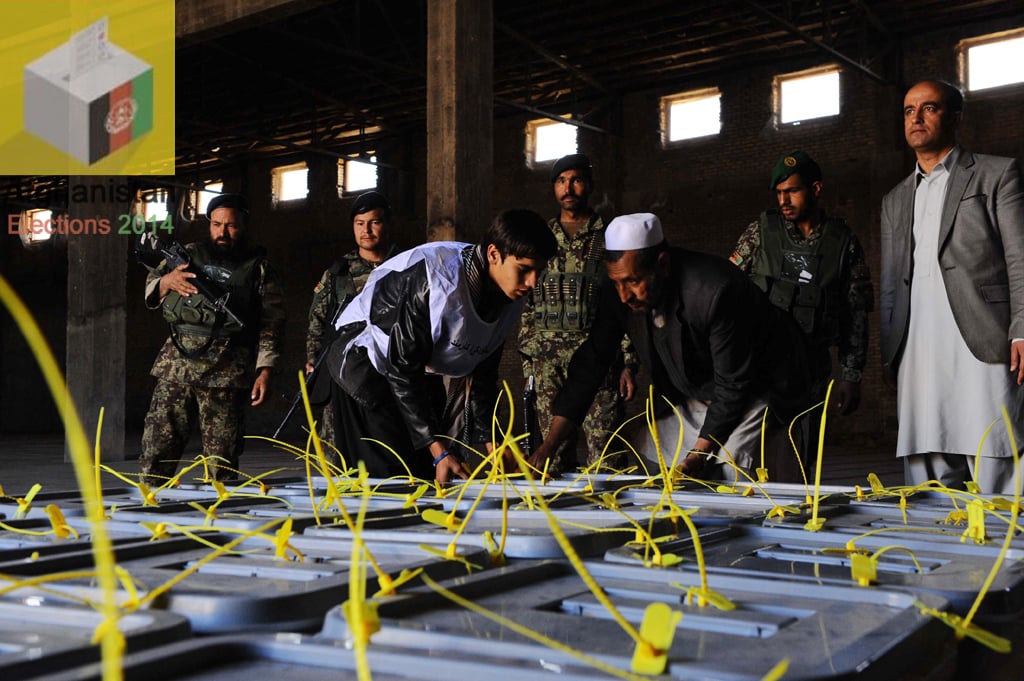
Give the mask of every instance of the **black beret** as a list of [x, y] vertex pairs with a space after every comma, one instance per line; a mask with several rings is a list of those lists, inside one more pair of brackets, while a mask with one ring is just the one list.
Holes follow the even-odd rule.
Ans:
[[801, 150], [795, 150], [781, 157], [777, 162], [772, 173], [770, 189], [774, 190], [778, 184], [794, 174], [799, 173], [803, 181], [809, 184], [821, 180], [822, 176], [819, 165], [805, 152]]
[[350, 214], [350, 219], [354, 219], [358, 215], [376, 209], [381, 209], [390, 214], [391, 208], [390, 204], [385, 196], [379, 192], [375, 191], [370, 191], [358, 196], [353, 203]]
[[240, 211], [247, 217], [249, 213], [247, 202], [244, 196], [239, 194], [223, 193], [212, 198], [208, 203], [206, 211], [206, 215], [209, 219], [213, 211], [218, 208], [228, 208]]
[[555, 182], [561, 173], [571, 169], [578, 169], [585, 175], [587, 179], [592, 179], [592, 167], [588, 157], [584, 154], [578, 154], [564, 156], [556, 161], [552, 168], [551, 177], [551, 181]]

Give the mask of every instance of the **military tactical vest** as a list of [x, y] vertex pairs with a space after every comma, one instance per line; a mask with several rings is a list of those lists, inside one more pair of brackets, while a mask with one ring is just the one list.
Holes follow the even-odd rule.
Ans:
[[791, 314], [806, 335], [823, 343], [832, 344], [839, 335], [838, 313], [843, 303], [840, 280], [852, 233], [846, 223], [840, 219], [828, 219], [820, 227], [821, 235], [812, 242], [796, 242], [788, 234], [785, 221], [778, 211], [773, 210], [760, 214], [760, 247], [751, 269], [751, 278], [767, 295], [773, 304]]
[[595, 232], [583, 255], [583, 271], [562, 272], [549, 269], [540, 279], [532, 292], [535, 325], [536, 329], [573, 331], [582, 331], [590, 328], [597, 310], [597, 295], [605, 273], [603, 263], [605, 244], [604, 229]]
[[248, 341], [256, 338], [256, 325], [259, 315], [259, 302], [256, 290], [258, 275], [258, 265], [264, 256], [262, 249], [247, 260], [237, 263], [226, 261], [213, 261], [205, 244], [200, 243], [190, 250], [191, 267], [200, 270], [213, 280], [225, 285], [230, 293], [229, 303], [232, 311], [241, 318], [246, 326], [244, 330], [226, 315], [215, 311], [204, 305], [204, 296], [198, 293], [185, 298], [172, 290], [163, 300], [162, 311], [164, 318], [172, 327], [172, 339], [175, 333], [215, 338], [235, 336], [238, 340]]

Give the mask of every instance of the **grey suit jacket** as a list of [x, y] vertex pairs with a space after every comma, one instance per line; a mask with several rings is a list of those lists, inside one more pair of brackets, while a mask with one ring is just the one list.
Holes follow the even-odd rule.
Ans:
[[[974, 154], [962, 148], [950, 175], [940, 223], [938, 257], [945, 287], [955, 321], [967, 346], [979, 360], [992, 363], [1009, 363], [1009, 340], [1024, 337], [1024, 190], [1018, 161], [1011, 158]], [[881, 273], [880, 318], [882, 362], [893, 370], [897, 368], [907, 335], [913, 262], [913, 222], [916, 170], [883, 198], [881, 220]]]

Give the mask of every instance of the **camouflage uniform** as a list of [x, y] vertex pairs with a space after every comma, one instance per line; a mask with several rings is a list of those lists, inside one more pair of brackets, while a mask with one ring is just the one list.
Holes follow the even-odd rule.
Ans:
[[[145, 421], [140, 468], [146, 481], [159, 485], [176, 472], [194, 422], [198, 418], [204, 455], [222, 457], [229, 468], [237, 468], [244, 442], [244, 415], [257, 369], [276, 366], [281, 350], [285, 317], [283, 290], [279, 279], [260, 249], [252, 251], [245, 263], [255, 260], [249, 282], [254, 294], [253, 309], [258, 305], [257, 319], [244, 319], [246, 330], [232, 336], [209, 338], [178, 330], [173, 333], [180, 346], [188, 353], [200, 352], [209, 341], [208, 347], [196, 358], [185, 357], [169, 337], [158, 354], [150, 373], [158, 379]], [[162, 302], [159, 297], [159, 275], [151, 273], [147, 280], [145, 299], [148, 308], [157, 309], [178, 294], [171, 292]], [[194, 243], [186, 247], [194, 258], [199, 248], [207, 253], [206, 244]], [[217, 469], [216, 477], [231, 478], [233, 473]]]
[[[839, 263], [822, 263], [814, 277], [826, 270], [839, 274], [832, 290], [827, 284], [820, 298], [838, 303], [838, 309], [827, 316], [832, 317], [831, 323], [816, 322], [813, 330], [804, 329], [808, 345], [808, 355], [814, 377], [811, 388], [811, 396], [815, 402], [824, 400], [832, 373], [830, 345], [837, 344], [842, 380], [860, 384], [867, 354], [868, 334], [867, 316], [873, 306], [873, 290], [863, 250], [856, 236], [843, 224], [841, 228], [850, 234]], [[758, 282], [757, 265], [761, 248], [761, 220], [753, 222], [742, 235], [730, 260]], [[806, 470], [816, 460], [822, 410], [816, 408], [799, 421], [793, 435]], [[793, 459], [788, 439], [769, 435], [769, 449], [778, 449], [773, 477], [781, 481], [796, 482], [802, 479]], [[785, 234], [795, 244], [809, 246], [822, 238], [827, 232], [821, 228], [828, 221], [823, 215], [821, 224], [815, 226], [807, 238], [794, 223], [784, 220]], [[811, 322], [806, 315], [808, 308], [803, 308], [804, 324]], [[827, 327], [823, 333], [817, 326]], [[842, 232], [832, 231], [833, 237]], [[772, 219], [780, 219], [775, 212]]]
[[[586, 321], [581, 330], [545, 329], [536, 317], [543, 281], [539, 279], [538, 286], [528, 300], [522, 316], [519, 337], [519, 351], [522, 357], [524, 376], [534, 375], [535, 380], [537, 425], [541, 435], [548, 433], [552, 420], [552, 405], [567, 376], [567, 369], [574, 352], [587, 339], [592, 318]], [[612, 367], [596, 396], [582, 424], [587, 444], [587, 466], [600, 457], [611, 434], [621, 424], [624, 412], [623, 401], [619, 393], [619, 376], [624, 365], [636, 371], [636, 356], [625, 336], [622, 341], [623, 356]], [[557, 217], [548, 222], [558, 244], [558, 255], [550, 261], [547, 273], [584, 273], [592, 247], [600, 250], [591, 256], [591, 262], [596, 257], [599, 280], [607, 282], [602, 255], [604, 250], [603, 223], [600, 216], [595, 213], [588, 224], [570, 238]], [[553, 470], [563, 470], [574, 468], [576, 441], [570, 440], [561, 447], [552, 461]], [[622, 456], [605, 458], [605, 465], [611, 467], [619, 465]], [[598, 296], [591, 297], [591, 308], [596, 310]], [[609, 452], [622, 449], [613, 444]]]
[[[329, 327], [337, 312], [339, 303], [348, 295], [352, 298], [362, 290], [370, 274], [379, 263], [372, 263], [361, 257], [357, 249], [344, 255], [336, 274], [334, 266], [326, 270], [313, 290], [313, 300], [308, 314], [309, 322], [306, 343], [307, 362], [314, 363], [324, 347], [325, 340], [329, 338], [333, 331]], [[320, 423], [319, 435], [324, 442], [333, 445], [336, 441], [335, 424], [332, 403], [328, 402], [324, 407]], [[330, 461], [338, 463], [338, 456], [329, 445], [324, 451]], [[390, 258], [398, 251], [393, 244], [389, 249], [384, 259]]]
[[[861, 382], [867, 354], [868, 336], [868, 313], [873, 309], [873, 289], [863, 249], [855, 235], [851, 235], [845, 256], [846, 263], [840, 278], [840, 285], [845, 293], [846, 306], [839, 315], [839, 336], [837, 341], [842, 380], [857, 383]], [[752, 222], [739, 239], [735, 250], [729, 259], [749, 276], [760, 249], [760, 221]], [[786, 234], [796, 243], [812, 243], [822, 236], [819, 226], [815, 226], [807, 238], [793, 222], [785, 221]]]

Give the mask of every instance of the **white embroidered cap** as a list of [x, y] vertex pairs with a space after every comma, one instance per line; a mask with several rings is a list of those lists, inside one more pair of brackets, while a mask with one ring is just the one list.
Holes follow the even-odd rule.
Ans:
[[660, 244], [664, 239], [662, 228], [659, 218], [651, 213], [638, 213], [619, 216], [613, 219], [606, 229], [605, 238], [606, 250], [617, 251], [637, 250]]

